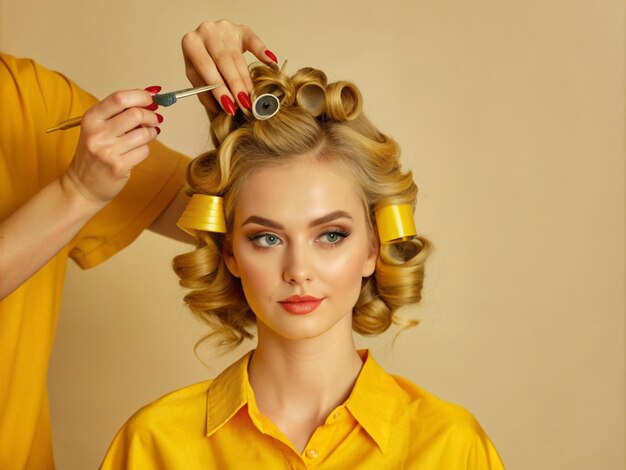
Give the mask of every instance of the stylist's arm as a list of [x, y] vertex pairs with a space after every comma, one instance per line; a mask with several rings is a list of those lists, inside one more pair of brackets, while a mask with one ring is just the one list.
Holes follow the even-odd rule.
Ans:
[[127, 183], [133, 168], [149, 155], [148, 143], [158, 135], [157, 126], [160, 118], [152, 111], [144, 108], [153, 105], [149, 91], [139, 90], [129, 90], [114, 93], [87, 111], [81, 123], [81, 134], [74, 157], [66, 172], [43, 188], [0, 224], [0, 299], [7, 296], [36, 272], [61, 250], [87, 222], [119, 193]]

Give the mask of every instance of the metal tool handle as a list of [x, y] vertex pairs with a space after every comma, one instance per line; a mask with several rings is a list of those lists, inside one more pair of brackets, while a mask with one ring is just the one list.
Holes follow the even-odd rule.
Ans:
[[178, 91], [173, 92], [177, 99], [212, 90], [224, 84], [220, 83], [218, 84], [198, 87], [186, 89]]

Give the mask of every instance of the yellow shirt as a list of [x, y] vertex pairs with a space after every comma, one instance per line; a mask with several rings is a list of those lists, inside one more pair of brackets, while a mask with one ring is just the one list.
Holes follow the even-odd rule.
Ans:
[[483, 470], [504, 468], [494, 447], [474, 417], [459, 406], [442, 401], [403, 378], [387, 374], [366, 351], [360, 351], [364, 364], [349, 398], [329, 415], [324, 425], [317, 428], [303, 452], [299, 453], [275, 425], [259, 411], [248, 378], [247, 370], [250, 353], [229, 367], [214, 380], [202, 382], [171, 393], [140, 410], [125, 424], [114, 440], [100, 469], [166, 469], [170, 470], [219, 469], [402, 469]]
[[[54, 468], [52, 453], [46, 389], [46, 374], [55, 331], [68, 256], [85, 269], [98, 264], [126, 246], [156, 219], [180, 189], [184, 177], [185, 157], [155, 143], [151, 148], [151, 156], [134, 170], [127, 186], [117, 198], [90, 220], [68, 245], [26, 282], [0, 303], [0, 469], [43, 469]], [[79, 134], [79, 128], [48, 134], [44, 130], [65, 119], [82, 114], [98, 101], [66, 78], [31, 61], [0, 54], [0, 220], [4, 220], [30, 198], [64, 171], [73, 157]]]

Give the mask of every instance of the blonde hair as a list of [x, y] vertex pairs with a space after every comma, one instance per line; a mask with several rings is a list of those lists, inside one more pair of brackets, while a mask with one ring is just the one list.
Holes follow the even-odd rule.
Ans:
[[[234, 117], [222, 111], [211, 123], [211, 135], [216, 148], [194, 159], [187, 168], [188, 192], [223, 196], [227, 225], [232, 226], [237, 197], [249, 176], [261, 167], [283, 164], [305, 153], [340, 165], [353, 175], [365, 204], [368, 220], [372, 229], [375, 209], [391, 204], [408, 204], [415, 207], [417, 190], [410, 171], [402, 171], [399, 161], [399, 147], [392, 139], [378, 131], [362, 113], [362, 97], [356, 86], [346, 81], [330, 83], [322, 71], [311, 68], [301, 69], [290, 78], [275, 66], [257, 65], [251, 71], [254, 87], [252, 99], [268, 92], [279, 98], [281, 106], [277, 114], [266, 120], [256, 120], [248, 110], [239, 111]], [[214, 329], [208, 336], [221, 335], [221, 345], [234, 347], [252, 335], [255, 317], [244, 296], [240, 280], [229, 272], [222, 258], [222, 248], [229, 235], [196, 231], [197, 245], [193, 251], [174, 257], [173, 265], [182, 286], [192, 290], [184, 298], [190, 309]], [[386, 331], [392, 323], [407, 326], [417, 325], [418, 321], [401, 319], [397, 314], [399, 307], [420, 302], [424, 276], [424, 264], [430, 250], [430, 243], [420, 235], [407, 241], [382, 245], [374, 274], [363, 281], [360, 295], [353, 309], [353, 329], [360, 334], [371, 335]]]

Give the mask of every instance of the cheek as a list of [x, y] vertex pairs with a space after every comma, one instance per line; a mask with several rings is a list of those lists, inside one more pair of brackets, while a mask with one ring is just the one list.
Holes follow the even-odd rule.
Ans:
[[266, 284], [270, 276], [270, 270], [267, 265], [263, 265], [259, 263], [255, 263], [247, 261], [239, 265], [241, 266], [241, 276], [242, 282], [250, 286], [258, 286], [259, 288]]
[[277, 275], [276, 263], [269, 260], [267, 256], [260, 256], [258, 252], [247, 250], [235, 250], [235, 255], [239, 269], [240, 278], [246, 299], [252, 310], [256, 312], [260, 302], [264, 299], [269, 299], [275, 287]]
[[334, 286], [338, 290], [352, 293], [360, 291], [362, 280], [362, 274], [365, 257], [361, 252], [355, 252], [358, 250], [346, 250], [339, 253], [329, 253], [329, 256], [325, 256], [325, 261], [321, 263], [320, 268], [324, 275], [327, 284]]

